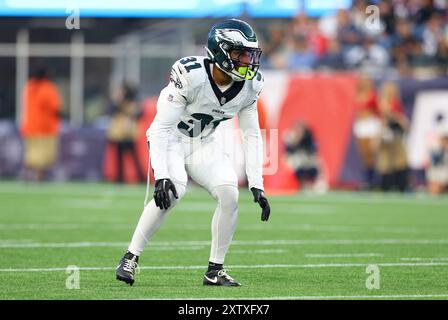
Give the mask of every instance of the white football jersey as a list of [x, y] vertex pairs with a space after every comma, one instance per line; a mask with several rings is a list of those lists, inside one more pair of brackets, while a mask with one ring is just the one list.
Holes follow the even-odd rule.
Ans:
[[234, 82], [230, 88], [223, 92], [219, 89], [213, 80], [211, 73], [213, 66], [208, 58], [203, 56], [193, 56], [178, 60], [172, 67], [170, 78], [169, 90], [172, 97], [168, 95], [167, 99], [174, 99], [175, 94], [180, 100], [184, 99], [186, 106], [175, 128], [176, 133], [187, 137], [194, 138], [200, 137], [205, 138], [212, 134], [221, 121], [225, 121], [232, 118], [243, 108], [251, 105], [257, 101], [264, 79], [259, 71], [253, 80]]
[[212, 70], [213, 66], [208, 58], [203, 56], [193, 56], [178, 60], [172, 67], [169, 84], [161, 91], [157, 104], [157, 115], [147, 131], [147, 135], [151, 150], [151, 163], [156, 179], [169, 178], [169, 174], [167, 166], [167, 150], [170, 136], [174, 135], [186, 142], [205, 139], [211, 135], [221, 122], [232, 118], [238, 114], [239, 123], [243, 138], [243, 146], [246, 158], [246, 172], [250, 185], [263, 190], [262, 168], [263, 156], [263, 143], [258, 121], [257, 102], [264, 80], [260, 71], [252, 80], [240, 81], [234, 81], [230, 87], [222, 93], [212, 78]]

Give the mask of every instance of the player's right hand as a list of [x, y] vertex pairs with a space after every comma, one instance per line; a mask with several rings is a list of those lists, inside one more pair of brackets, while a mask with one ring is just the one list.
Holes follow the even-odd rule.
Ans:
[[177, 191], [174, 184], [173, 183], [170, 179], [158, 179], [155, 183], [154, 199], [157, 207], [161, 209], [167, 209], [170, 207], [171, 203], [169, 192], [171, 190], [175, 198], [178, 199], [178, 196]]
[[261, 220], [264, 221], [268, 221], [270, 214], [270, 206], [268, 201], [265, 195], [263, 190], [252, 187], [250, 190], [252, 191], [254, 198], [254, 202], [260, 203], [259, 204], [262, 209]]

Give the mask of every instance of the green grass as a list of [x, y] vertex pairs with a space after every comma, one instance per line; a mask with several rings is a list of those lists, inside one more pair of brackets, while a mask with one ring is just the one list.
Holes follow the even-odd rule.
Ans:
[[[253, 203], [250, 195], [245, 189], [240, 190], [238, 227], [226, 260], [227, 272], [244, 285], [238, 288], [202, 287], [202, 276], [208, 263], [210, 239], [210, 225], [215, 205], [214, 200], [201, 188], [191, 188], [182, 201], [170, 214], [165, 223], [142, 254], [140, 261], [141, 271], [133, 288], [115, 280], [114, 268], [127, 246], [141, 212], [145, 190], [144, 186], [120, 186], [105, 184], [26, 184], [18, 182], [0, 182], [0, 299], [210, 299], [214, 298], [271, 299], [309, 299], [313, 298], [340, 299], [374, 298], [379, 299], [448, 299], [448, 197], [434, 198], [422, 195], [376, 194], [335, 192], [320, 196], [300, 194], [293, 196], [270, 197], [272, 212], [270, 222], [260, 222], [260, 208]], [[380, 290], [368, 290], [365, 285], [367, 277], [366, 269], [369, 264], [378, 265], [380, 272]], [[65, 285], [68, 275], [65, 268], [71, 264], [80, 267], [80, 289], [67, 289]]]

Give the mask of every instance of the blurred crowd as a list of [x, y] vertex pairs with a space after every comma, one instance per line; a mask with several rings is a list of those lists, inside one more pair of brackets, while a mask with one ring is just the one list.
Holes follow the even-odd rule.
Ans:
[[[338, 10], [335, 14], [315, 18], [301, 13], [291, 20], [283, 20], [270, 24], [262, 35], [263, 69], [271, 69], [303, 72], [309, 70], [353, 70], [362, 75], [357, 88], [356, 96], [357, 114], [353, 130], [364, 173], [363, 189], [374, 189], [407, 191], [412, 189], [412, 185], [405, 141], [409, 132], [409, 120], [404, 112], [398, 86], [395, 82], [381, 79], [398, 79], [392, 76], [429, 76], [448, 75], [448, 0], [398, 0], [378, 1], [354, 0], [350, 9]], [[63, 100], [55, 82], [49, 79], [46, 68], [38, 67], [31, 75], [23, 91], [23, 114], [21, 128], [24, 146], [22, 179], [43, 181], [58, 159], [60, 127], [62, 115]], [[115, 152], [112, 158], [116, 167], [116, 182], [121, 183], [125, 182], [125, 158], [130, 157], [130, 165], [134, 165], [138, 182], [145, 182], [145, 174], [139, 164], [136, 145], [137, 133], [137, 122], [142, 115], [137, 97], [139, 93], [138, 89], [128, 84], [122, 84], [121, 88], [116, 88], [109, 100], [106, 140]], [[314, 134], [306, 122], [299, 121], [282, 136], [287, 163], [293, 171], [301, 188], [324, 192], [328, 188], [325, 169]], [[435, 131], [428, 146], [428, 162], [425, 168], [428, 191], [434, 195], [448, 190], [448, 131]], [[440, 116], [434, 124], [434, 128], [448, 121]], [[365, 10], [372, 4], [377, 10]]]
[[[404, 111], [398, 85], [393, 81], [386, 80], [376, 85], [372, 78], [364, 77], [359, 81], [356, 95], [357, 115], [353, 130], [364, 171], [364, 181], [363, 188], [367, 190], [378, 189], [385, 191], [411, 191], [415, 186], [411, 180], [409, 162], [406, 142], [410, 127], [409, 120]], [[436, 195], [446, 191], [448, 186], [448, 132], [443, 124], [444, 118], [441, 114], [431, 125], [430, 136], [426, 144], [427, 160], [425, 167], [425, 175], [426, 185], [429, 193]]]
[[364, 78], [359, 81], [356, 99], [358, 112], [356, 121], [354, 125], [354, 133], [357, 141], [357, 145], [365, 172], [365, 189], [372, 189], [377, 185], [384, 191], [396, 189], [403, 192], [409, 190], [409, 169], [405, 141], [405, 136], [409, 129], [409, 122], [406, 116], [402, 105], [398, 86], [392, 81], [383, 81], [377, 90], [372, 79]]
[[[416, 181], [415, 173], [410, 168], [408, 141], [410, 130], [410, 121], [405, 112], [398, 84], [392, 80], [376, 81], [368, 76], [362, 76], [358, 82], [355, 99], [356, 115], [353, 125], [353, 133], [363, 172], [363, 178], [360, 182], [359, 189], [366, 190], [397, 191], [401, 192], [416, 191], [421, 187], [426, 189], [431, 195], [437, 195], [448, 191], [448, 125], [448, 117], [443, 113], [437, 113], [425, 135], [425, 159], [422, 182]], [[328, 186], [322, 183], [326, 180], [325, 167], [319, 153], [318, 145], [311, 127], [305, 121], [299, 121], [285, 131], [283, 141], [286, 162], [293, 172], [302, 190], [309, 190], [317, 192], [325, 192]]]
[[[279, 69], [295, 70], [336, 69], [357, 69], [374, 76], [394, 73], [406, 76], [421, 72], [429, 76], [435, 76], [439, 74], [447, 74], [448, 66], [448, 45], [447, 0], [396, 0], [378, 1], [354, 0], [351, 8], [337, 11], [334, 15], [324, 16], [316, 19], [301, 13], [287, 24], [271, 24], [263, 42], [264, 66]], [[370, 5], [375, 5], [378, 10], [365, 10]], [[376, 22], [375, 13], [380, 14]]]
[[327, 191], [328, 187], [322, 162], [318, 155], [317, 144], [313, 132], [305, 121], [299, 120], [288, 130], [287, 129], [282, 138], [286, 154], [285, 161], [293, 171], [299, 185], [302, 190], [311, 191], [322, 193]]

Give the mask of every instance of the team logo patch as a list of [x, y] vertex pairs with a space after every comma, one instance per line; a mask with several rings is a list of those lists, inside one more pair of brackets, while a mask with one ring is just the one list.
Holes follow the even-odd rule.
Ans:
[[174, 86], [179, 89], [182, 89], [183, 87], [182, 83], [179, 78], [177, 72], [176, 72], [173, 67], [170, 74], [170, 82], [173, 82]]
[[170, 102], [172, 102], [174, 97], [173, 96], [172, 94], [169, 94], [167, 100]]

